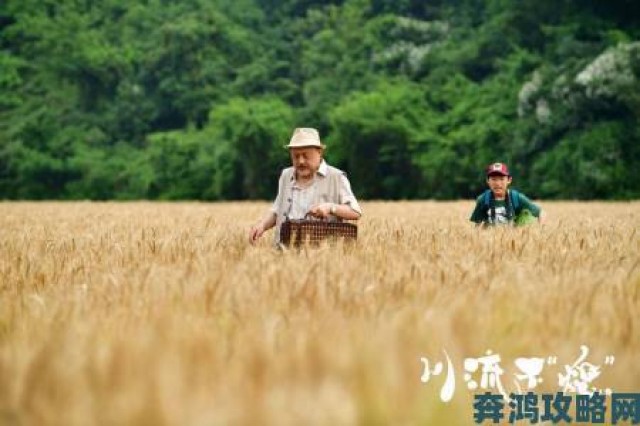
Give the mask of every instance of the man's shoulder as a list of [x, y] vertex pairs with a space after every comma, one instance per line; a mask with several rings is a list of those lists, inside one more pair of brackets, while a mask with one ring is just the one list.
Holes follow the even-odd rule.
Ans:
[[284, 168], [281, 173], [281, 177], [288, 177], [292, 176], [294, 171], [294, 167], [290, 166], [291, 167]]
[[346, 172], [336, 167], [332, 166], [327, 163], [327, 175], [331, 174], [338, 175], [342, 175], [346, 176]]

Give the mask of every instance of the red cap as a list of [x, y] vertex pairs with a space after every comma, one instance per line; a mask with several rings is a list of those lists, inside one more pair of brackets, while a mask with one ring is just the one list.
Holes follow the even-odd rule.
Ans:
[[503, 163], [494, 163], [490, 165], [487, 168], [486, 172], [487, 176], [495, 175], [510, 176], [510, 174], [507, 165]]

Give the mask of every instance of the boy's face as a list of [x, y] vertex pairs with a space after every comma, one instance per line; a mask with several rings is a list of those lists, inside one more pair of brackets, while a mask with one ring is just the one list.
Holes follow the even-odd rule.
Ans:
[[511, 183], [512, 177], [496, 174], [494, 175], [489, 175], [487, 178], [487, 183], [489, 187], [493, 193], [496, 199], [501, 199], [505, 198], [508, 187]]

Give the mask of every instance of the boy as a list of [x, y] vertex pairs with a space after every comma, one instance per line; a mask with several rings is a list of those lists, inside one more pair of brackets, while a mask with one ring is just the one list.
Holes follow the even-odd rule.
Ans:
[[486, 172], [489, 189], [477, 198], [475, 209], [469, 219], [479, 225], [522, 225], [530, 223], [535, 216], [540, 224], [544, 218], [541, 209], [524, 195], [515, 190], [507, 189], [513, 180], [505, 163], [495, 163], [488, 166]]

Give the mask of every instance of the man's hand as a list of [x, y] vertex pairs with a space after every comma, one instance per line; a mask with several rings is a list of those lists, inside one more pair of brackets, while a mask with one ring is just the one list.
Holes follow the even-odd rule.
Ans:
[[250, 229], [249, 236], [249, 241], [252, 245], [255, 244], [265, 231], [265, 229], [262, 223], [258, 223], [260, 224], [255, 225]]
[[311, 208], [308, 213], [315, 217], [322, 218], [326, 218], [330, 216], [331, 214], [331, 210], [334, 205], [333, 203], [321, 203], [313, 206]]
[[250, 244], [255, 244], [259, 238], [263, 235], [263, 233], [275, 226], [276, 222], [276, 216], [274, 212], [270, 210], [266, 213], [264, 217], [250, 229], [248, 239]]

